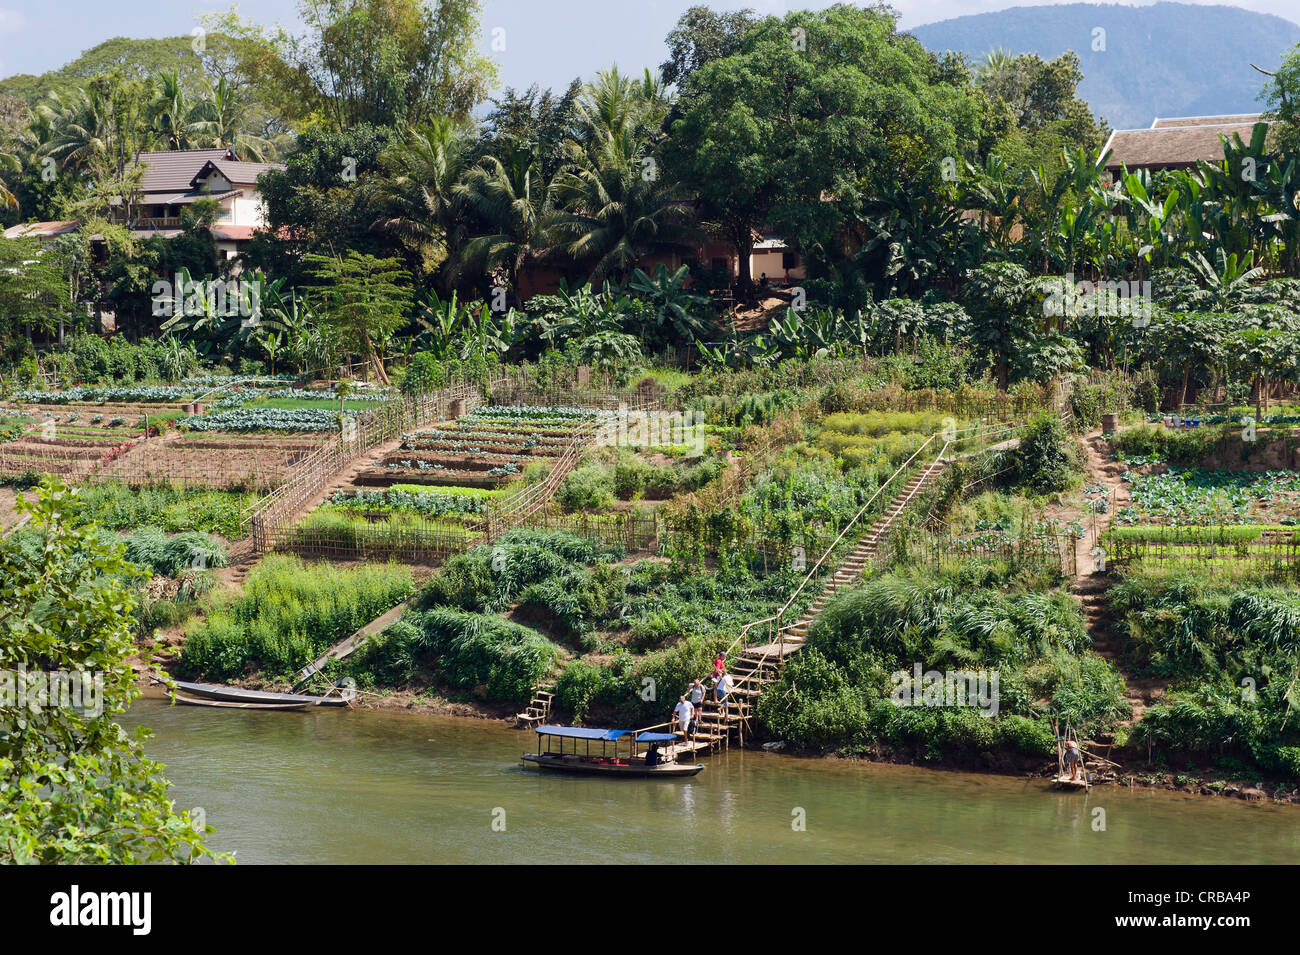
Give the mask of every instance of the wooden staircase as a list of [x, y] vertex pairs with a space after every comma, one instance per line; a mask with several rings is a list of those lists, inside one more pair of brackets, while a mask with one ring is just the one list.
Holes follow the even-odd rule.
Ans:
[[708, 694], [703, 705], [697, 734], [667, 748], [665, 755], [670, 757], [728, 746], [733, 737], [743, 744], [744, 734], [758, 698], [768, 685], [777, 681], [786, 658], [801, 648], [812, 623], [836, 593], [853, 586], [860, 580], [869, 563], [878, 560], [880, 544], [894, 523], [920, 492], [933, 484], [949, 461], [942, 452], [908, 482], [827, 581], [821, 593], [795, 623], [778, 628], [776, 641], [743, 648], [738, 656], [729, 661], [729, 669], [734, 685], [724, 709]]
[[[910, 480], [885, 511], [871, 526], [858, 544], [827, 582], [816, 599], [796, 622], [780, 629], [780, 643], [785, 645], [787, 653], [803, 645], [812, 622], [835, 594], [841, 590], [854, 586], [862, 576], [868, 564], [878, 561], [880, 544], [898, 518], [920, 492], [932, 485], [947, 463], [941, 455]], [[747, 652], [767, 650], [771, 647], [760, 647]]]

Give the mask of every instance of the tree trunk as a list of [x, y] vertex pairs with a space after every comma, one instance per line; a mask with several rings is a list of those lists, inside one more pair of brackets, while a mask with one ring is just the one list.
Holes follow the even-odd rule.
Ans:
[[742, 228], [736, 229], [733, 234], [733, 242], [737, 250], [738, 262], [738, 284], [739, 298], [745, 301], [750, 301], [753, 296], [753, 285], [751, 276], [753, 243], [752, 232], [747, 224]]

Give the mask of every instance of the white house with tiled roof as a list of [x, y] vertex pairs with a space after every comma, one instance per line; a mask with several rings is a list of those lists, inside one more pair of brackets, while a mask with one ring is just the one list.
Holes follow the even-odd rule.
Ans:
[[[242, 162], [229, 147], [138, 153], [135, 163], [144, 168], [138, 195], [128, 214], [120, 206], [112, 219], [131, 228], [135, 235], [172, 237], [180, 233], [182, 209], [200, 199], [212, 199], [220, 204], [212, 230], [219, 256], [234, 258], [256, 230], [266, 225], [265, 211], [257, 184], [257, 177], [266, 171], [283, 169], [283, 164]], [[5, 237], [52, 237], [77, 228], [77, 222], [21, 223], [5, 231]]]
[[257, 184], [257, 177], [266, 171], [284, 169], [282, 164], [243, 162], [228, 148], [139, 153], [135, 161], [145, 169], [140, 186], [140, 196], [129, 223], [137, 233], [166, 235], [179, 233], [182, 209], [200, 199], [216, 200], [220, 207], [212, 230], [220, 251], [229, 259], [237, 255], [240, 244], [249, 241], [254, 230], [266, 226], [265, 211]]

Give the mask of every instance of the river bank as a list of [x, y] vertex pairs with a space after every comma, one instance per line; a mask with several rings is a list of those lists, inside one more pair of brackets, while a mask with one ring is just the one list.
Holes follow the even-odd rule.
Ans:
[[692, 779], [650, 783], [544, 774], [520, 765], [528, 736], [497, 721], [367, 709], [273, 713], [169, 707], [160, 700], [144, 700], [120, 721], [154, 730], [145, 751], [165, 764], [177, 807], [201, 809], [216, 831], [211, 844], [245, 863], [629, 863], [814, 863], [1287, 863], [1300, 855], [1300, 812], [1289, 806], [1200, 799], [1184, 794], [1101, 786], [1090, 793], [1055, 791], [1045, 780], [838, 759], [807, 759], [736, 747], [707, 758], [707, 770]]
[[[1094, 761], [1092, 768], [1094, 789], [1154, 790], [1200, 797], [1214, 797], [1261, 804], [1300, 805], [1300, 789], [1283, 782], [1215, 774], [1212, 767], [1192, 767], [1181, 773], [1133, 764], [1099, 769]], [[1003, 778], [1048, 781], [1057, 774], [1056, 763], [1027, 759], [1016, 766], [991, 754], [982, 754], [976, 759], [954, 759], [926, 762], [910, 754], [879, 751], [848, 756], [804, 751], [780, 751], [768, 755], [805, 760], [868, 764], [882, 766], [908, 766], [929, 771], [994, 776]], [[359, 692], [351, 708], [356, 710], [421, 717], [446, 718], [514, 727], [516, 707], [479, 701], [458, 701], [430, 695], [427, 691]], [[149, 699], [165, 701], [165, 691], [142, 674], [140, 684]], [[253, 680], [242, 680], [230, 684], [250, 689], [285, 690], [285, 686]], [[766, 752], [755, 742], [737, 750]]]

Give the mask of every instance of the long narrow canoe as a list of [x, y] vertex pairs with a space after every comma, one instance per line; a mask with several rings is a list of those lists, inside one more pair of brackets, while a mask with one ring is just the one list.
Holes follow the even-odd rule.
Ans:
[[275, 711], [298, 710], [304, 710], [309, 708], [314, 704], [304, 703], [270, 703], [236, 702], [224, 700], [193, 697], [177, 692], [174, 696], [176, 703], [186, 705], [226, 708], [236, 708], [252, 710], [271, 710]]
[[179, 681], [173, 681], [176, 688], [183, 691], [190, 696], [211, 700], [233, 703], [272, 704], [295, 704], [305, 706], [345, 706], [350, 700], [345, 696], [332, 696], [328, 697], [252, 690], [220, 685]]

